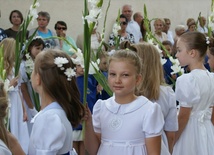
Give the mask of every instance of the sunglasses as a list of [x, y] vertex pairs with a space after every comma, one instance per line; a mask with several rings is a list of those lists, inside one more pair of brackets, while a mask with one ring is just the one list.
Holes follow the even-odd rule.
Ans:
[[127, 25], [127, 22], [120, 22], [120, 25]]
[[57, 30], [67, 30], [67, 28], [63, 27], [57, 27]]

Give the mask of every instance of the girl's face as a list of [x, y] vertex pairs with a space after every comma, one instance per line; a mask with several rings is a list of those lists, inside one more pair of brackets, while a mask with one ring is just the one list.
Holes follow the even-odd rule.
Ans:
[[[171, 56], [172, 51], [172, 47], [169, 45], [163, 45], [165, 48], [169, 53]], [[163, 55], [166, 56], [166, 54], [164, 50], [163, 51]]]
[[31, 50], [31, 56], [34, 60], [35, 58], [43, 49], [44, 48], [42, 44], [38, 46], [33, 46]]
[[208, 49], [208, 54], [207, 52], [208, 58], [208, 62], [211, 69], [214, 70], [214, 55], [211, 54], [209, 50]]
[[81, 65], [76, 65], [76, 72], [77, 76], [81, 76], [84, 75], [84, 68], [81, 67]]
[[18, 13], [14, 12], [13, 14], [12, 12], [11, 21], [13, 25], [20, 25], [21, 23], [21, 18]]
[[189, 50], [187, 50], [186, 45], [186, 43], [180, 39], [178, 39], [176, 46], [177, 44], [177, 50], [176, 57], [177, 57], [179, 61], [181, 66], [185, 66], [189, 64], [189, 60], [190, 56], [189, 54]]
[[141, 78], [141, 76], [136, 73], [136, 68], [132, 63], [131, 65], [128, 61], [118, 60], [112, 60], [109, 65], [108, 76], [108, 82], [111, 89], [115, 94], [116, 97], [130, 97], [134, 95], [135, 90], [136, 86], [140, 80]]
[[107, 71], [108, 69], [108, 67], [106, 57], [105, 59], [104, 57], [100, 59], [99, 69], [102, 71]]

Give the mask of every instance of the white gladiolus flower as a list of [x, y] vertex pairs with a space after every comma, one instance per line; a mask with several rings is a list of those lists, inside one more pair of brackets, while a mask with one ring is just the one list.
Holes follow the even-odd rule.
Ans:
[[161, 64], [163, 65], [168, 61], [166, 59], [162, 58], [160, 58]]
[[153, 45], [153, 39], [148, 39], [148, 41], [147, 42]]
[[121, 26], [117, 23], [114, 23], [113, 28], [113, 32], [114, 36], [118, 36], [118, 31], [121, 30]]
[[173, 72], [170, 73], [172, 74], [176, 74], [180, 72], [181, 72], [182, 69], [181, 66], [177, 65], [179, 64], [173, 64], [175, 65], [171, 66], [171, 70], [172, 68]]
[[82, 51], [78, 48], [76, 54], [75, 52], [76, 58], [71, 58], [73, 63], [77, 65], [81, 65], [82, 68], [84, 68], [84, 59]]
[[90, 63], [89, 70], [89, 74], [96, 74], [96, 70], [99, 70], [99, 66], [97, 65], [101, 62], [100, 61], [98, 58], [97, 62], [95, 62], [91, 61]]
[[159, 47], [157, 43], [156, 45], [154, 45], [159, 53], [160, 53], [161, 55], [162, 51]]

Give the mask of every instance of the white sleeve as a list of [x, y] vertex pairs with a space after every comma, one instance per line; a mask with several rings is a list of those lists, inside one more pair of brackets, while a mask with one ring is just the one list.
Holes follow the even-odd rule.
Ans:
[[161, 109], [161, 107], [156, 103], [152, 103], [152, 102], [150, 103], [151, 105], [147, 111], [146, 116], [145, 114], [144, 122], [142, 124], [142, 129], [144, 133], [145, 131], [145, 136], [146, 138], [155, 137], [161, 135], [163, 130], [164, 120], [163, 115]]
[[168, 102], [167, 100], [169, 108], [167, 115], [166, 114], [165, 119], [164, 130], [167, 131], [177, 131], [178, 129], [178, 121], [177, 114], [176, 99], [174, 91], [173, 92], [172, 88], [168, 87], [167, 90]]
[[101, 125], [100, 116], [101, 104], [105, 104], [101, 102], [103, 101], [102, 100], [98, 100], [95, 104], [93, 108], [93, 114], [92, 119], [93, 117], [93, 123], [94, 131], [97, 133], [101, 133]]
[[192, 107], [194, 103], [198, 102], [200, 99], [200, 90], [196, 82], [196, 81], [192, 75], [191, 77], [191, 74], [185, 74], [177, 78], [176, 85], [176, 87], [175, 92], [177, 101], [179, 101], [180, 106], [185, 107]]
[[58, 152], [62, 147], [65, 141], [66, 137], [66, 131], [65, 127], [60, 118], [57, 114], [53, 114], [47, 113], [48, 114], [44, 114], [42, 117], [38, 117], [34, 124], [33, 129], [31, 135], [31, 139], [33, 143], [33, 149], [34, 147], [36, 154], [34, 155], [56, 155]]

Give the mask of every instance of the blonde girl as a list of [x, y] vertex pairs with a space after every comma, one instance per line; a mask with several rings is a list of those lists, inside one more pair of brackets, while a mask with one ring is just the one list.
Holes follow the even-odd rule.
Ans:
[[164, 123], [162, 113], [160, 107], [157, 103], [153, 103], [143, 96], [136, 96], [135, 93], [136, 87], [141, 83], [141, 61], [138, 55], [134, 52], [130, 50], [121, 50], [116, 52], [109, 58], [108, 79], [109, 85], [115, 95], [106, 100], [98, 100], [93, 109], [93, 116], [91, 116], [89, 110], [87, 111], [86, 120], [85, 146], [90, 155], [107, 155], [111, 154], [130, 155], [160, 155], [161, 143], [161, 137], [163, 125]]
[[164, 143], [162, 145], [161, 154], [164, 155], [171, 153], [173, 149], [175, 137], [175, 133], [178, 129], [178, 125], [177, 112], [175, 94], [172, 88], [165, 83], [163, 71], [163, 67], [160, 60], [160, 55], [157, 49], [154, 45], [147, 43], [142, 43], [138, 44], [132, 45], [132, 47], [142, 59], [142, 83], [138, 86], [139, 95], [143, 95], [153, 102], [157, 102], [161, 107], [165, 122], [164, 125], [162, 137]]
[[15, 77], [14, 73], [15, 57], [15, 47], [16, 41], [12, 38], [6, 38], [0, 43], [0, 47], [1, 45], [3, 46], [4, 60], [4, 67], [6, 71], [6, 76], [7, 78], [10, 82], [10, 86], [14, 86], [14, 89], [8, 92], [8, 96], [10, 101], [11, 106], [10, 109], [10, 130], [13, 135], [17, 138], [22, 148], [25, 152], [26, 153], [28, 152], [29, 136], [27, 125], [26, 120], [27, 122], [27, 117], [26, 110], [25, 110], [22, 98], [20, 89], [20, 85], [21, 77], [19, 76]]

